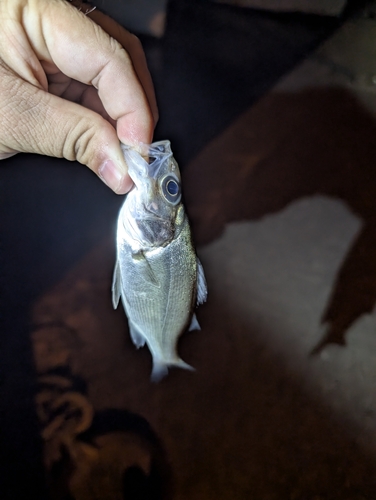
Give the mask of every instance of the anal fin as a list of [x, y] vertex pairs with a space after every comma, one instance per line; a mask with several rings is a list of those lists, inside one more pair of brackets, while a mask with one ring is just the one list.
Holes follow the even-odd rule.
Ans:
[[136, 326], [130, 321], [129, 322], [129, 328], [130, 336], [134, 345], [135, 345], [137, 349], [142, 348], [145, 344], [145, 339], [144, 337]]
[[192, 318], [188, 331], [199, 330], [201, 330], [200, 326], [197, 319], [196, 314], [193, 314]]

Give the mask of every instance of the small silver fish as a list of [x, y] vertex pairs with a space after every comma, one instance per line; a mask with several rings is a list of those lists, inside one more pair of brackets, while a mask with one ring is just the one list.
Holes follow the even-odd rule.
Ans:
[[131, 338], [137, 349], [146, 343], [153, 356], [152, 380], [157, 381], [164, 377], [171, 366], [193, 369], [177, 355], [177, 342], [179, 337], [189, 326], [189, 330], [201, 329], [193, 312], [195, 305], [205, 302], [207, 295], [207, 288], [202, 266], [197, 257], [192, 243], [189, 223], [181, 199], [181, 181], [179, 168], [172, 155], [169, 141], [162, 141], [151, 144], [143, 157], [139, 152], [126, 146], [121, 145], [128, 168], [128, 172], [135, 185], [128, 194], [119, 214], [117, 230], [117, 255], [112, 290], [113, 305], [116, 310], [121, 297], [128, 319]]

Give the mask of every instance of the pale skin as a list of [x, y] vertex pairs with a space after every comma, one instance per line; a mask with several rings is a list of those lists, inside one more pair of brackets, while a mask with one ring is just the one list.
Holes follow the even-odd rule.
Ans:
[[124, 194], [131, 188], [132, 182], [127, 173], [127, 167], [121, 152], [119, 141], [139, 149], [142, 143], [151, 143], [158, 114], [153, 86], [141, 45], [138, 39], [108, 17], [96, 10], [87, 16], [64, 0], [0, 0], [0, 160], [21, 152], [28, 152], [75, 160], [87, 166], [94, 172], [116, 193]]

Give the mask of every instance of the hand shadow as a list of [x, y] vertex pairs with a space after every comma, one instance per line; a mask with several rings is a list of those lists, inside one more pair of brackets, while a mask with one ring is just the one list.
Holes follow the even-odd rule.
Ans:
[[376, 123], [373, 117], [348, 90], [342, 88], [307, 89], [295, 94], [271, 93], [242, 115], [231, 127], [208, 146], [183, 172], [186, 202], [197, 244], [207, 243], [219, 236], [228, 222], [243, 220], [256, 220], [268, 214], [280, 211], [290, 203], [304, 197], [320, 194], [341, 199], [363, 222], [362, 230], [343, 262], [334, 285], [330, 300], [321, 321], [328, 325], [325, 335], [312, 352], [317, 353], [330, 343], [345, 344], [345, 332], [361, 315], [372, 311], [376, 300], [376, 264], [374, 260], [376, 249], [376, 169]]

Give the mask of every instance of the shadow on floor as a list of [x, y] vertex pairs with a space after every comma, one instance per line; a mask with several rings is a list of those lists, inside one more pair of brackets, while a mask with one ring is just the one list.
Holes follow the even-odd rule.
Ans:
[[[339, 414], [334, 411], [330, 404], [313, 395], [305, 377], [277, 352], [270, 339], [276, 334], [283, 337], [283, 325], [279, 325], [278, 332], [270, 332], [261, 318], [246, 314], [230, 299], [224, 287], [212, 286], [209, 275], [210, 296], [207, 304], [199, 309], [199, 315], [202, 331], [184, 334], [178, 347], [180, 355], [197, 369], [196, 373], [174, 370], [158, 385], [149, 383], [151, 357], [147, 348], [136, 350], [129, 337], [123, 315], [111, 310], [109, 291], [113, 259], [111, 245], [110, 241], [96, 247], [75, 268], [72, 273], [38, 299], [34, 312], [35, 319], [47, 314], [51, 320], [63, 317], [75, 322], [77, 338], [86, 339], [86, 349], [80, 350], [71, 343], [71, 362], [85, 379], [97, 402], [111, 400], [116, 408], [127, 406], [143, 418], [130, 416], [130, 422], [147, 430], [148, 437], [152, 429], [151, 442], [163, 443], [176, 487], [176, 498], [240, 498], [269, 498], [281, 500], [361, 500], [371, 498], [375, 490], [376, 456], [356, 442], [358, 431], [351, 423], [351, 412]], [[86, 281], [97, 284], [88, 291], [81, 286]], [[162, 467], [155, 479], [165, 481]], [[102, 421], [96, 432], [109, 429]], [[156, 459], [163, 462], [167, 459], [158, 451]], [[142, 497], [151, 500], [153, 495]]]
[[200, 244], [218, 238], [227, 222], [243, 220], [254, 220], [278, 211], [299, 198], [320, 194], [341, 199], [362, 220], [363, 227], [354, 244], [349, 250], [336, 279], [330, 300], [322, 319], [327, 326], [327, 333], [313, 352], [318, 352], [329, 343], [344, 344], [346, 331], [361, 315], [372, 311], [376, 301], [376, 268], [374, 256], [376, 249], [376, 169], [376, 121], [350, 92], [340, 88], [307, 90], [296, 94], [273, 93], [244, 114], [187, 167], [183, 174], [187, 207], [192, 221], [196, 241]]
[[[180, 379], [185, 374], [171, 373], [170, 392], [178, 387], [184, 395], [178, 415], [188, 414], [183, 423], [188, 435], [175, 445], [189, 451], [181, 470], [174, 471], [180, 478], [184, 498], [238, 498], [314, 500], [350, 500], [372, 498], [375, 490], [376, 456], [355, 443], [353, 436], [357, 434], [348, 423], [348, 414], [336, 415], [325, 403], [312, 396], [297, 372], [289, 369], [282, 358], [267, 341], [273, 336], [258, 323], [241, 316], [237, 310], [230, 307], [226, 290], [217, 291], [200, 313], [203, 331], [182, 339], [180, 354], [197, 368], [197, 373], [183, 384]], [[194, 443], [189, 447], [189, 439]]]

